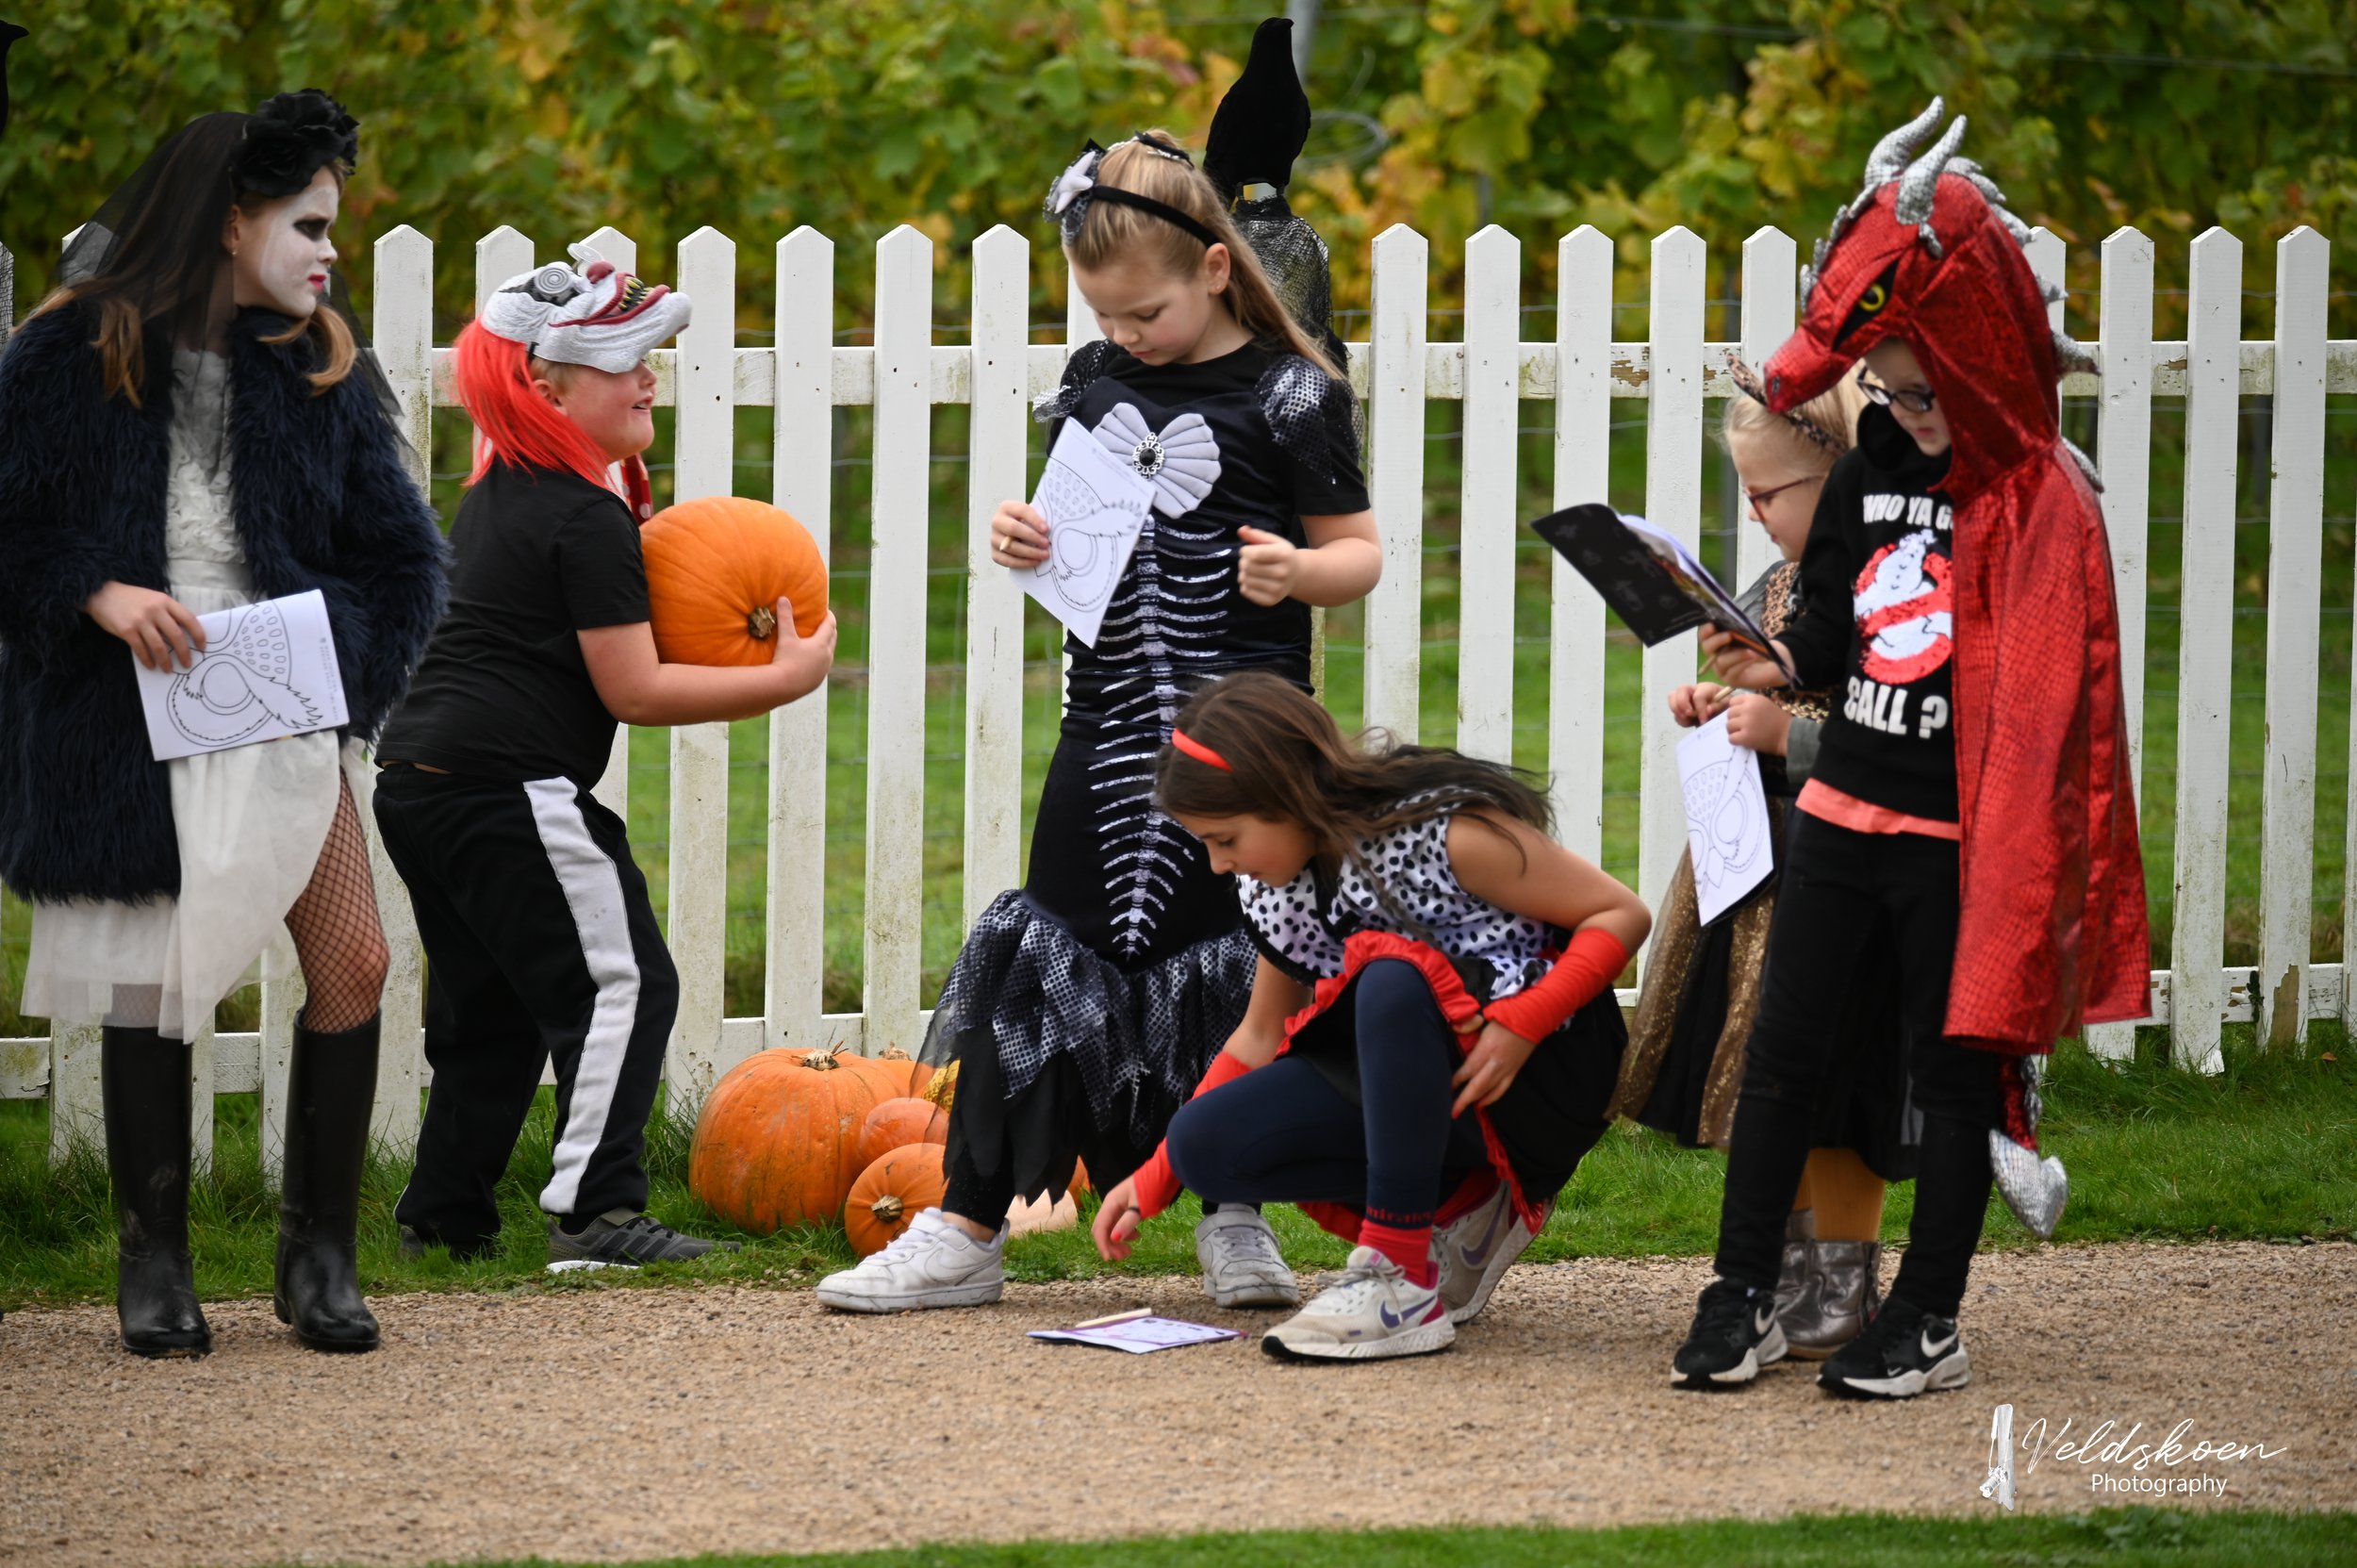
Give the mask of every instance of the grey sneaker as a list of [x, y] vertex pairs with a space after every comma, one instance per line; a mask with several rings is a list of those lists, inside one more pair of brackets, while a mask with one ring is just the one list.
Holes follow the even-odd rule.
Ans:
[[736, 1242], [716, 1242], [677, 1232], [645, 1213], [616, 1208], [598, 1216], [578, 1235], [568, 1235], [552, 1218], [549, 1228], [549, 1254], [551, 1269], [600, 1266], [635, 1267], [652, 1262], [685, 1262], [715, 1250], [739, 1251]]
[[[1490, 1198], [1447, 1225], [1433, 1228], [1432, 1252], [1439, 1268], [1439, 1289], [1452, 1323], [1464, 1324], [1480, 1313], [1507, 1268], [1527, 1249], [1535, 1234], [1514, 1209], [1508, 1186], [1502, 1181]], [[1541, 1208], [1541, 1227], [1554, 1207], [1551, 1200]]]
[[1206, 1290], [1213, 1303], [1224, 1308], [1297, 1306], [1302, 1298], [1293, 1272], [1285, 1263], [1270, 1226], [1258, 1211], [1246, 1205], [1221, 1205], [1196, 1226], [1196, 1249]]

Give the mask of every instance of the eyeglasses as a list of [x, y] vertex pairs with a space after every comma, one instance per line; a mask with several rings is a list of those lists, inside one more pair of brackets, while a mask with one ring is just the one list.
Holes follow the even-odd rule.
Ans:
[[1929, 388], [1894, 390], [1861, 375], [1858, 382], [1859, 388], [1869, 400], [1885, 406], [1896, 405], [1919, 414], [1930, 412], [1936, 403], [1936, 393]]
[[1823, 475], [1814, 475], [1798, 479], [1763, 490], [1748, 490], [1744, 492], [1750, 503], [1755, 520], [1763, 520], [1766, 505], [1777, 496], [1801, 486], [1822, 483]]

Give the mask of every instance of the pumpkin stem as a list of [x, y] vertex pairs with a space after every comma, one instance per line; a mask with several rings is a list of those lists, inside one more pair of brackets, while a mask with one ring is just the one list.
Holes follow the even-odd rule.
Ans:
[[904, 1211], [903, 1199], [896, 1195], [885, 1195], [871, 1204], [871, 1213], [880, 1223], [889, 1225], [898, 1223]]
[[748, 615], [748, 630], [750, 636], [757, 640], [767, 640], [776, 630], [778, 619], [773, 608], [764, 605], [754, 609]]
[[822, 1049], [813, 1049], [805, 1055], [800, 1065], [809, 1070], [823, 1071], [835, 1070], [842, 1066], [838, 1054], [845, 1048], [844, 1043], [839, 1042]]

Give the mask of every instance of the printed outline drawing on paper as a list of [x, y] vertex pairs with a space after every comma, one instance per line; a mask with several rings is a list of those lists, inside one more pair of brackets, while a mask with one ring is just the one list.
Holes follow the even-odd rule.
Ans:
[[229, 630], [199, 656], [195, 666], [174, 676], [163, 708], [169, 720], [185, 738], [201, 747], [223, 748], [252, 735], [272, 720], [294, 730], [320, 724], [321, 715], [314, 699], [290, 685], [293, 664], [291, 644], [284, 615], [274, 604], [261, 603], [233, 609]]
[[[1032, 569], [1035, 577], [1052, 587], [1057, 595], [1076, 610], [1088, 610], [1108, 601], [1118, 579], [1118, 543], [1128, 529], [1094, 530], [1067, 521], [1055, 524], [1050, 533], [1050, 558]], [[1108, 514], [1128, 518], [1132, 514], [1117, 502], [1109, 502], [1080, 474], [1062, 465], [1051, 464], [1042, 480], [1042, 500], [1052, 503], [1044, 508], [1052, 517], [1092, 519]]]
[[1692, 867], [1699, 895], [1706, 895], [1748, 873], [1767, 848], [1770, 835], [1762, 798], [1740, 787], [1744, 758], [1737, 757], [1704, 767], [1684, 782], [1689, 818], [1705, 824], [1702, 856]]

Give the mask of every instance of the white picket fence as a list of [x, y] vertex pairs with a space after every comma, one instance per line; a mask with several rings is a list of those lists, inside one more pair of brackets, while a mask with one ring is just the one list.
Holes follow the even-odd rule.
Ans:
[[[874, 346], [836, 346], [833, 241], [805, 226], [777, 243], [774, 347], [735, 345], [736, 242], [707, 226], [679, 244], [675, 280], [705, 306], [677, 347], [655, 355], [661, 401], [675, 406], [678, 497], [729, 490], [736, 409], [772, 409], [774, 499], [829, 543], [833, 407], [873, 406], [873, 578], [870, 586], [863, 1012], [821, 1012], [826, 695], [822, 690], [770, 719], [765, 1001], [760, 1017], [722, 1016], [729, 731], [715, 723], [670, 733], [669, 936], [683, 988], [667, 1069], [675, 1104], [694, 1104], [727, 1067], [762, 1047], [845, 1042], [856, 1051], [917, 1047], [925, 1015], [919, 976], [930, 414], [935, 404], [970, 404], [964, 882], [965, 918], [1019, 878], [1023, 599], [988, 559], [986, 520], [998, 500], [1025, 490], [1030, 399], [1056, 385], [1068, 346], [1029, 343], [1032, 244], [1002, 225], [975, 244], [970, 343], [932, 343], [933, 241], [905, 226], [877, 243]], [[2273, 339], [2243, 339], [2242, 241], [2215, 228], [2192, 243], [2189, 339], [2152, 338], [2153, 242], [2124, 228], [2101, 245], [2100, 376], [2072, 376], [2065, 393], [2102, 398], [2100, 461], [2122, 613], [2128, 703], [2140, 777], [2151, 413], [2156, 396], [2187, 404], [2173, 947], [2151, 998], [2184, 1065], [2217, 1070], [2221, 1022], [2255, 1020], [2272, 1042], [2297, 1041], [2310, 1017], [2349, 1015], [2344, 967], [2310, 963], [2325, 394], [2357, 391], [2357, 341], [2326, 338], [2329, 243], [2304, 227], [2279, 244]], [[1459, 627], [1459, 744], [1481, 755], [1508, 756], [1512, 735], [1518, 399], [1555, 403], [1555, 503], [1606, 500], [1612, 400], [1646, 403], [1646, 515], [1699, 542], [1706, 399], [1727, 396], [1726, 351], [1761, 363], [1795, 324], [1796, 244], [1766, 228], [1742, 245], [1740, 342], [1706, 342], [1706, 245], [1682, 226], [1653, 241], [1647, 339], [1612, 339], [1613, 242], [1590, 226], [1558, 240], [1556, 338], [1522, 340], [1523, 241], [1492, 225], [1468, 241], [1462, 342], [1427, 341], [1427, 241], [1403, 226], [1375, 239], [1371, 342], [1351, 344], [1351, 379], [1368, 404], [1371, 492], [1385, 543], [1385, 576], [1366, 608], [1365, 718], [1411, 738], [1418, 730], [1426, 403], [1465, 403], [1460, 602], [1484, 606]], [[2274, 395], [2261, 965], [2224, 969], [2232, 584], [2239, 396]], [[1597, 596], [1556, 560], [1548, 671], [1549, 760], [1564, 841], [1592, 859], [1602, 840], [1606, 618]], [[404, 225], [376, 241], [374, 338], [425, 477], [432, 407], [454, 405], [446, 350], [432, 341], [432, 240]], [[1697, 652], [1690, 634], [1644, 653], [1639, 890], [1656, 900], [1685, 842], [1665, 689], [1692, 677]], [[396, 1152], [415, 1144], [423, 963], [404, 893], [380, 857], [379, 901], [394, 950], [376, 1131]], [[209, 1147], [211, 1092], [262, 1092], [266, 1161], [274, 1167], [298, 982], [266, 988], [259, 1032], [214, 1035], [194, 1054], [200, 1147]], [[50, 1098], [55, 1150], [99, 1131], [95, 1031], [0, 1042], [0, 1098]], [[534, 241], [504, 226], [476, 244], [476, 297], [535, 263]], [[588, 238], [606, 257], [635, 271], [636, 245], [610, 228]], [[1766, 537], [1739, 530], [1739, 578], [1765, 569]], [[2032, 257], [2044, 275], [2061, 277], [2065, 245], [2040, 232]], [[2115, 1058], [2133, 1047], [2131, 1025], [2094, 1031], [2093, 1048]], [[599, 795], [619, 809], [629, 776], [619, 747]], [[1075, 305], [1069, 338], [1095, 333]], [[2357, 874], [2357, 812], [2347, 864]]]

